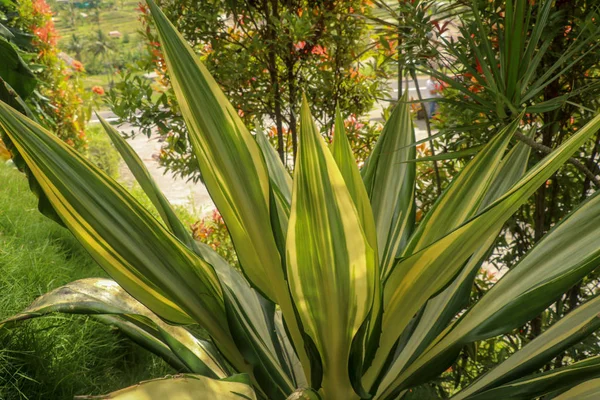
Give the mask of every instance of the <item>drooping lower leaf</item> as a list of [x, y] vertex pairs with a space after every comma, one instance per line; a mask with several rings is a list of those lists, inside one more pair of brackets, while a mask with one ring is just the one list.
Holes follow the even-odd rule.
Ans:
[[163, 400], [167, 399], [188, 400], [256, 400], [256, 396], [251, 386], [247, 382], [247, 378], [241, 375], [236, 376], [223, 380], [216, 380], [199, 375], [185, 374], [142, 382], [136, 385], [102, 396], [76, 396], [75, 398], [80, 400], [89, 399], [139, 400]]
[[125, 329], [125, 333], [130, 333], [146, 336], [146, 342], [154, 344], [151, 349], [160, 355], [165, 353], [167, 349], [175, 356], [192, 372], [215, 378], [223, 378], [229, 375], [226, 363], [212, 344], [206, 341], [198, 339], [184, 328], [167, 324], [127, 293], [115, 282], [111, 280], [98, 278], [88, 278], [72, 282], [48, 293], [35, 300], [28, 308], [16, 315], [2, 322], [5, 326], [16, 322], [38, 317], [53, 313], [83, 314], [105, 316], [105, 320]]

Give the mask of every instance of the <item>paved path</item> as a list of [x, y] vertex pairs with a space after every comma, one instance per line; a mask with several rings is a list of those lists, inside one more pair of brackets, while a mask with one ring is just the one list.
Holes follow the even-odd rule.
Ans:
[[[176, 177], [159, 165], [158, 158], [162, 144], [157, 134], [149, 138], [141, 133], [134, 138], [127, 141], [138, 154], [165, 195], [172, 204], [193, 207], [201, 213], [206, 213], [214, 209], [214, 205], [204, 185], [200, 182], [196, 183]], [[382, 121], [382, 111], [389, 103], [385, 101], [380, 101], [369, 115], [372, 121]], [[121, 180], [127, 185], [131, 185], [135, 182], [133, 176], [125, 164], [120, 167]], [[427, 137], [427, 134], [424, 121], [417, 120], [415, 124], [416, 139], [420, 140]], [[110, 110], [99, 111], [102, 117], [110, 122], [118, 120]], [[116, 128], [122, 131], [130, 133], [134, 128], [128, 124], [124, 124]], [[397, 86], [395, 81], [390, 81], [391, 93], [394, 99], [397, 95]], [[411, 82], [409, 86], [409, 96], [415, 99], [417, 98], [416, 90]], [[426, 78], [419, 78], [419, 86], [425, 88]], [[98, 123], [95, 114], [90, 123]], [[422, 95], [426, 97], [425, 90], [421, 89]]]
[[[214, 205], [204, 185], [200, 182], [196, 183], [179, 178], [159, 165], [158, 158], [162, 144], [159, 140], [159, 136], [153, 136], [149, 138], [141, 133], [134, 138], [127, 141], [140, 157], [146, 166], [159, 187], [172, 204], [192, 207], [201, 214], [206, 213], [214, 209]], [[120, 169], [120, 178], [123, 183], [130, 186], [136, 181], [127, 166], [123, 163]], [[128, 132], [132, 132], [132, 125], [124, 124], [117, 128], [122, 131]]]

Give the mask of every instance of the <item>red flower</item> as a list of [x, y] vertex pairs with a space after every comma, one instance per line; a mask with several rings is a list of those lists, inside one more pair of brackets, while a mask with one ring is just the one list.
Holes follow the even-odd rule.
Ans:
[[91, 88], [92, 92], [96, 93], [96, 94], [101, 96], [105, 94], [103, 87], [99, 86], [94, 86]]
[[306, 42], [305, 41], [301, 41], [293, 45], [297, 51], [303, 50], [306, 44]]

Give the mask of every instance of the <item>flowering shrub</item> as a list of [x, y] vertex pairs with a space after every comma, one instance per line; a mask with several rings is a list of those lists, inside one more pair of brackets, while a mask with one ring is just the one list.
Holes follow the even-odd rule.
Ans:
[[[273, 131], [274, 142], [281, 158], [289, 161], [295, 156], [297, 132], [299, 128], [298, 114], [302, 89], [308, 97], [315, 99], [311, 106], [322, 134], [331, 138], [329, 132], [333, 124], [334, 109], [338, 106], [344, 116], [366, 114], [371, 108], [376, 97], [381, 97], [385, 89], [386, 72], [373, 57], [369, 27], [365, 20], [351, 15], [353, 11], [370, 12], [371, 3], [365, 0], [289, 3], [278, 0], [276, 9], [255, 7], [246, 2], [234, 7], [227, 2], [167, 1], [160, 1], [169, 17], [188, 41], [224, 90], [238, 114], [247, 125], [254, 129], [257, 121], [269, 121], [266, 130]], [[154, 128], [167, 137], [160, 162], [174, 172], [188, 178], [199, 179], [189, 144], [188, 137], [171, 85], [162, 50], [145, 4], [140, 4], [139, 8], [147, 50], [147, 63], [140, 72], [153, 72], [154, 83], [140, 79], [130, 71], [125, 72], [108, 95], [108, 102], [116, 115], [150, 135]], [[378, 130], [377, 125], [360, 130], [366, 134]], [[256, 29], [256, 24], [264, 28]]]
[[38, 91], [44, 99], [37, 101], [39, 108], [38, 117], [42, 123], [53, 129], [57, 136], [75, 148], [82, 149], [86, 147], [85, 124], [90, 115], [90, 109], [84, 106], [85, 97], [82, 81], [83, 66], [80, 62], [75, 61], [69, 65], [61, 59], [57, 43], [59, 36], [52, 20], [52, 12], [45, 0], [25, 0], [18, 3], [19, 18], [16, 22], [19, 28], [33, 33], [34, 37], [33, 44], [36, 52], [29, 62], [44, 67], [36, 74], [39, 81]]
[[226, 226], [220, 213], [215, 209], [210, 216], [208, 216], [198, 221], [191, 226], [193, 237], [197, 240], [210, 246], [231, 264], [236, 266], [237, 262], [237, 257]]

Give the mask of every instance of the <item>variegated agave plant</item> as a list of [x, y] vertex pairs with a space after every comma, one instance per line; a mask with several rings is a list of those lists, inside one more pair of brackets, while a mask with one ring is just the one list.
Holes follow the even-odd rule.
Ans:
[[[203, 65], [158, 8], [149, 0], [174, 88], [187, 126], [202, 176], [229, 229], [243, 274], [226, 262], [210, 248], [194, 241], [133, 151], [109, 124], [103, 125], [162, 218], [162, 223], [153, 218], [127, 191], [41, 127], [4, 104], [0, 104], [0, 127], [17, 163], [28, 174], [42, 211], [66, 226], [114, 280], [79, 280], [44, 296], [6, 324], [53, 312], [87, 313], [120, 327], [129, 337], [163, 357], [185, 375], [147, 382], [112, 394], [110, 398], [179, 399], [395, 399], [410, 395], [411, 389], [438, 376], [452, 363], [460, 349], [469, 343], [505, 333], [533, 318], [600, 263], [600, 196], [593, 195], [552, 230], [477, 303], [465, 310], [472, 282], [505, 222], [600, 126], [599, 116], [527, 172], [528, 147], [510, 141], [519, 124], [517, 120], [499, 132], [454, 179], [422, 221], [415, 225], [415, 143], [407, 105], [396, 106], [367, 164], [359, 172], [338, 116], [332, 149], [328, 149], [313, 123], [306, 103], [302, 106], [300, 144], [293, 181], [262, 134], [252, 137]], [[456, 393], [453, 399], [532, 399], [550, 392], [555, 399], [579, 399], [600, 394], [600, 356], [539, 374], [539, 366], [600, 327], [600, 298], [595, 298], [572, 312], [477, 381]], [[203, 339], [185, 327], [196, 323], [207, 332]]]

